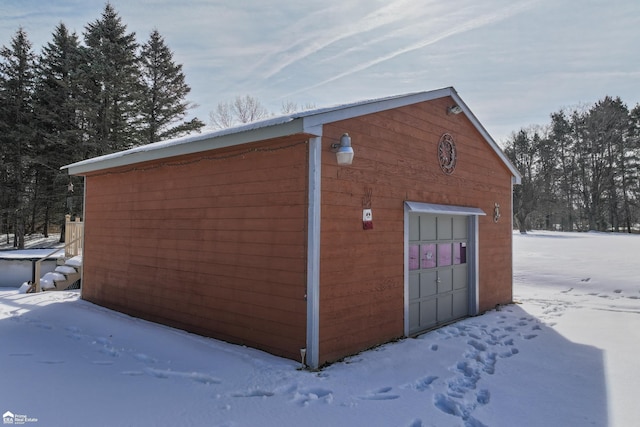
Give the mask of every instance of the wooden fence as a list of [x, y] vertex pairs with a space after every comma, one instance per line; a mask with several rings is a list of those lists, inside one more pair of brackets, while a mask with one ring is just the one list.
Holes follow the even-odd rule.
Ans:
[[68, 258], [82, 254], [83, 242], [84, 223], [77, 216], [73, 222], [70, 215], [66, 215], [65, 228], [65, 257]]

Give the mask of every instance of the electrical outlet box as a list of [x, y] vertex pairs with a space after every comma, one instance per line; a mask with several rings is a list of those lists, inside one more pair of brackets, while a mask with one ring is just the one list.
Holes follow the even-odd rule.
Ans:
[[363, 229], [366, 230], [373, 229], [372, 214], [372, 210], [370, 209], [363, 209]]

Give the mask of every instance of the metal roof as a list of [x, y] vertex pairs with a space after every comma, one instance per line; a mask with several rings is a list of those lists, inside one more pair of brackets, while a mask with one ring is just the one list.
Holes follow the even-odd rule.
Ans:
[[452, 97], [454, 101], [511, 172], [514, 178], [514, 183], [519, 184], [521, 179], [520, 174], [497, 144], [452, 87], [368, 100], [358, 102], [288, 114], [225, 129], [190, 135], [183, 137], [149, 144], [63, 166], [61, 169], [67, 169], [70, 175], [81, 175], [106, 169], [200, 152], [297, 134], [304, 134], [312, 136], [322, 136], [322, 125], [333, 122], [445, 97]]

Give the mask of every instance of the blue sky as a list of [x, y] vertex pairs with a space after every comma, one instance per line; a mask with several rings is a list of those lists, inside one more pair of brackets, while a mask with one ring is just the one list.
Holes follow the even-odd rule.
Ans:
[[[206, 122], [218, 102], [231, 100], [238, 95], [251, 94], [276, 113], [286, 101], [323, 107], [348, 102], [453, 86], [498, 143], [514, 131], [532, 124], [547, 124], [551, 113], [562, 108], [590, 104], [608, 95], [619, 96], [631, 108], [640, 102], [640, 2], [636, 0], [310, 0], [170, 0], [112, 0], [129, 32], [135, 32], [139, 44], [146, 41], [151, 31], [157, 28], [182, 65], [192, 91], [188, 100], [200, 105], [191, 112]], [[37, 52], [49, 40], [57, 24], [62, 22], [82, 37], [86, 24], [99, 19], [106, 1], [100, 0], [0, 0], [0, 45], [9, 45], [18, 27], [24, 27]]]

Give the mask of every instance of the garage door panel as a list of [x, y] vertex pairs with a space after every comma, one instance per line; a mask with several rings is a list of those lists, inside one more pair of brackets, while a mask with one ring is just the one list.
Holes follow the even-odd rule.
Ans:
[[438, 292], [437, 275], [437, 271], [430, 271], [426, 272], [420, 273], [420, 297], [424, 297], [436, 295]]
[[439, 296], [437, 299], [437, 321], [441, 323], [446, 322], [452, 320], [452, 309], [453, 297], [452, 293], [447, 295]]
[[443, 217], [437, 217], [437, 240], [448, 240], [452, 239], [453, 235], [452, 230], [452, 218], [447, 216]]
[[409, 313], [410, 331], [413, 332], [420, 329], [420, 302], [417, 302], [409, 304]]
[[409, 240], [411, 241], [415, 241], [420, 240], [420, 221], [421, 217], [416, 215], [411, 215], [413, 216], [409, 216]]
[[419, 328], [422, 329], [429, 328], [435, 326], [437, 323], [436, 313], [438, 301], [435, 299], [432, 299], [421, 302], [420, 307], [420, 321]]
[[468, 274], [466, 265], [458, 266], [454, 268], [452, 273], [453, 275], [452, 283], [453, 285], [453, 289], [458, 290], [463, 289], [467, 289], [468, 285]]
[[409, 296], [410, 300], [415, 300], [420, 298], [420, 275], [419, 273], [415, 273], [410, 275], [409, 282]]
[[437, 239], [437, 224], [436, 217], [430, 216], [420, 215], [419, 218], [420, 229], [419, 236], [419, 240], [423, 240], [432, 241]]
[[457, 217], [453, 217], [453, 239], [468, 239], [468, 218], [463, 216], [459, 216]]
[[449, 292], [453, 291], [453, 284], [452, 280], [453, 274], [452, 270], [440, 270], [438, 276], [438, 294], [443, 293]]
[[466, 316], [468, 313], [468, 293], [467, 289], [453, 294], [452, 309], [452, 316], [455, 318]]

